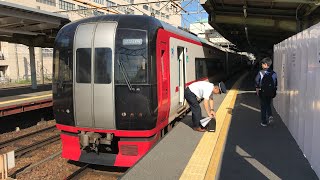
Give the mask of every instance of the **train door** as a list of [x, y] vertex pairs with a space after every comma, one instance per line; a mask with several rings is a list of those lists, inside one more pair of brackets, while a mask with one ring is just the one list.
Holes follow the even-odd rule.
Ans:
[[178, 57], [178, 70], [179, 76], [178, 80], [179, 86], [179, 105], [183, 105], [184, 99], [185, 80], [185, 48], [183, 47], [179, 47], [178, 45], [177, 49]]
[[167, 43], [162, 41], [161, 41], [159, 46], [160, 56], [160, 61], [161, 79], [161, 98], [161, 107], [162, 107], [161, 111], [167, 114], [159, 114], [159, 117], [164, 118], [159, 121], [161, 121], [166, 120], [168, 117], [168, 113], [170, 108], [170, 104], [169, 97], [170, 96], [169, 91], [170, 82], [169, 79], [169, 61], [167, 47]]
[[79, 26], [76, 32], [74, 43], [75, 53], [75, 62], [74, 66], [75, 71], [74, 76], [74, 105], [76, 125], [82, 127], [88, 127], [108, 129], [115, 129], [114, 110], [113, 69], [114, 39], [116, 27], [116, 23], [112, 23], [101, 23], [83, 24]]

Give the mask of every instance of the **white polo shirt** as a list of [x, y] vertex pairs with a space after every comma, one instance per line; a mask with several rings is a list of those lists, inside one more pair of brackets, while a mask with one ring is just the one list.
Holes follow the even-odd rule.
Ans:
[[207, 100], [209, 100], [210, 95], [211, 96], [214, 86], [215, 85], [211, 83], [206, 81], [198, 81], [193, 83], [188, 86], [191, 92], [192, 92], [199, 98], [203, 98]]

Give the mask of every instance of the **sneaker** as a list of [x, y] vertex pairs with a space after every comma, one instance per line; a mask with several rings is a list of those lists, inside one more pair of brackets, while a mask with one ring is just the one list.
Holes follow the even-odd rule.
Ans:
[[274, 121], [274, 120], [273, 116], [271, 116], [267, 119], [269, 119], [268, 124], [272, 124]]
[[261, 126], [266, 127], [267, 125], [268, 124], [262, 123], [260, 123]]

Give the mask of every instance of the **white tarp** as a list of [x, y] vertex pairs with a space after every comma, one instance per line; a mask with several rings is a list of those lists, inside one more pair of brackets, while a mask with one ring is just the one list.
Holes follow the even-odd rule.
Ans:
[[317, 24], [293, 36], [274, 46], [274, 69], [278, 75], [278, 94], [274, 101], [275, 108], [293, 136], [318, 176], [320, 177], [320, 110], [320, 24]]

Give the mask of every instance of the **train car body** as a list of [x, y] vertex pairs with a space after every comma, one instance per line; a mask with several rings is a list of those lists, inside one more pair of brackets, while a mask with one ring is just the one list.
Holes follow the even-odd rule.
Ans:
[[159, 140], [161, 133], [174, 119], [182, 114], [188, 107], [184, 99], [184, 90], [187, 85], [198, 80], [205, 80], [218, 81], [224, 79], [235, 72], [231, 67], [239, 68], [245, 63], [242, 56], [219, 49], [191, 34], [166, 24], [152, 17], [131, 15], [108, 15], [85, 19], [67, 24], [59, 32], [55, 42], [54, 52], [53, 101], [54, 114], [57, 122], [57, 128], [61, 130], [62, 149], [62, 157], [76, 161], [113, 166], [131, 167], [138, 160]]

